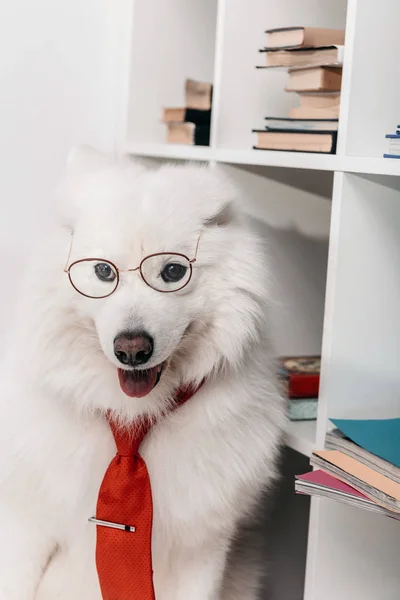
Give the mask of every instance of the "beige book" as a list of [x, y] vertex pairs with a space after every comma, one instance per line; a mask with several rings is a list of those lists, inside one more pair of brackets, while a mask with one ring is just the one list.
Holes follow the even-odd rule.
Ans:
[[400, 512], [400, 483], [395, 482], [376, 470], [341, 452], [336, 450], [323, 450], [313, 452], [310, 463], [351, 486], [365, 495], [373, 501], [387, 509], [396, 512]]
[[305, 107], [299, 106], [301, 107], [295, 107], [290, 109], [289, 113], [289, 117], [295, 119], [332, 119], [339, 118], [340, 106], [329, 108], [319, 108]]
[[212, 84], [189, 79], [187, 79], [185, 83], [186, 107], [191, 108], [202, 110], [210, 110], [212, 102]]
[[258, 137], [257, 148], [259, 149], [297, 151], [329, 153], [333, 151], [335, 142], [335, 135], [330, 133], [278, 132], [259, 130], [256, 132]]
[[332, 107], [336, 107], [340, 105], [340, 93], [336, 92], [332, 92], [330, 93], [303, 93], [299, 95], [300, 103], [301, 107], [323, 108]]
[[185, 121], [186, 109], [187, 108], [164, 108], [163, 110], [162, 117], [162, 121], [166, 123], [171, 122], [181, 122]]
[[184, 123], [167, 123], [167, 142], [173, 144], [196, 145], [205, 146], [209, 145], [210, 137], [210, 125], [196, 125], [190, 122], [186, 122]]
[[325, 65], [339, 65], [343, 64], [344, 50], [344, 46], [334, 46], [325, 48], [297, 50], [282, 50], [266, 52], [266, 67], [309, 67]]
[[178, 144], [193, 145], [194, 141], [195, 125], [192, 123], [168, 123], [167, 128], [167, 143]]
[[309, 27], [287, 27], [285, 28], [278, 28], [267, 30], [267, 40], [266, 47], [271, 48], [297, 47], [316, 46], [344, 45], [345, 35], [344, 30], [329, 29]]
[[285, 91], [340, 91], [341, 88], [342, 68], [322, 67], [315, 68], [295, 70], [289, 71], [289, 80]]

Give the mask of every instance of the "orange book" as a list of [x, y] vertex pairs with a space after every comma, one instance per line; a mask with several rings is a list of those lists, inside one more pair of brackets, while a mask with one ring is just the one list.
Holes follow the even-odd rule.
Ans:
[[310, 464], [321, 469], [327, 473], [349, 485], [364, 494], [371, 500], [388, 510], [400, 513], [400, 484], [394, 481], [388, 477], [355, 459], [337, 450], [323, 450], [313, 452], [310, 460]]

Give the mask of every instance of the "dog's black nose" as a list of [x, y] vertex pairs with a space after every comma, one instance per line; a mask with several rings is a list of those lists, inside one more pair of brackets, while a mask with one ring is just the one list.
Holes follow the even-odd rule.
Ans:
[[114, 353], [117, 359], [124, 365], [128, 365], [133, 367], [147, 363], [152, 356], [154, 344], [153, 343], [153, 338], [148, 334], [144, 332], [124, 332], [116, 337], [114, 341]]

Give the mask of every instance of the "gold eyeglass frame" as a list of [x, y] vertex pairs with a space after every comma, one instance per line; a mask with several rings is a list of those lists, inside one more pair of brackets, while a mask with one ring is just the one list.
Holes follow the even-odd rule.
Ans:
[[[173, 293], [181, 290], [188, 285], [191, 280], [193, 272], [193, 268], [192, 265], [196, 262], [201, 234], [201, 231], [197, 240], [194, 257], [191, 260], [186, 254], [175, 252], [160, 252], [151, 254], [144, 257], [141, 261], [138, 267], [129, 269], [120, 269], [111, 261], [105, 258], [91, 257], [82, 258], [74, 261], [69, 265], [69, 261], [72, 253], [73, 233], [71, 233], [71, 239], [66, 263], [63, 271], [67, 274], [72, 287], [80, 294], [85, 297], [93, 299], [103, 299], [112, 295], [118, 287], [120, 280], [120, 273], [139, 271], [141, 277], [144, 283], [152, 289], [160, 293]], [[184, 258], [188, 261], [190, 272], [188, 280], [179, 288], [172, 290], [160, 290], [154, 287], [147, 282], [143, 274], [142, 267], [145, 261], [156, 256], [175, 256]], [[113, 268], [116, 275], [116, 281], [115, 286], [111, 292], [102, 296], [92, 296], [84, 293], [75, 286], [71, 276], [71, 268], [75, 265], [87, 261], [95, 261], [107, 263]]]

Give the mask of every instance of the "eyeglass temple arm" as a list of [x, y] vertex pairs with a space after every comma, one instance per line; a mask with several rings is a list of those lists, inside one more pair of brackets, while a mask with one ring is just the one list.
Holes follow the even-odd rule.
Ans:
[[201, 236], [201, 231], [200, 233], [197, 240], [195, 252], [194, 258], [189, 262], [192, 263], [196, 262], [199, 246], [199, 244]]
[[71, 233], [70, 242], [68, 254], [64, 269], [62, 270], [67, 273], [68, 273], [68, 267], [70, 259], [72, 249], [73, 233], [72, 231]]

